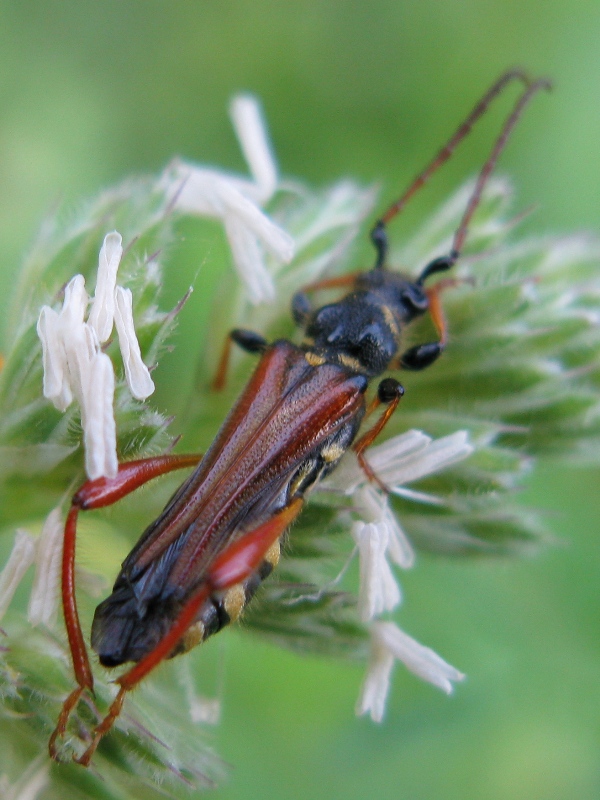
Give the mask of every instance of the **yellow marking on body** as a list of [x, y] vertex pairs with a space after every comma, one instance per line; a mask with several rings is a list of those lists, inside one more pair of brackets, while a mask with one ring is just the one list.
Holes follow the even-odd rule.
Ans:
[[293, 497], [306, 478], [310, 473], [314, 467], [314, 462], [311, 459], [304, 464], [296, 477], [290, 484], [288, 488], [288, 496]]
[[395, 338], [398, 339], [400, 335], [400, 330], [397, 322], [389, 306], [382, 304], [380, 307], [383, 313], [385, 321], [391, 330]]
[[361, 364], [358, 360], [353, 357], [340, 353], [337, 357], [338, 362], [344, 366], [356, 372], [361, 372], [363, 368]]
[[278, 565], [280, 557], [280, 551], [281, 551], [279, 539], [274, 542], [266, 553], [265, 552], [264, 560], [268, 563], [274, 568]]
[[308, 336], [304, 336], [302, 343], [302, 344], [306, 346], [310, 346], [314, 345], [315, 340], [314, 337]]
[[309, 351], [304, 354], [306, 360], [311, 366], [315, 367], [320, 366], [325, 363], [326, 360], [324, 356], [321, 356], [313, 352]]
[[246, 596], [244, 587], [241, 583], [235, 585], [228, 589], [223, 599], [223, 606], [225, 611], [230, 618], [231, 622], [235, 622], [239, 617], [246, 603]]
[[326, 463], [331, 463], [335, 462], [341, 458], [345, 451], [345, 448], [333, 442], [321, 451], [321, 456]]
[[182, 648], [182, 652], [186, 652], [204, 641], [205, 629], [203, 622], [198, 621], [189, 628], [184, 635], [180, 643], [180, 647]]

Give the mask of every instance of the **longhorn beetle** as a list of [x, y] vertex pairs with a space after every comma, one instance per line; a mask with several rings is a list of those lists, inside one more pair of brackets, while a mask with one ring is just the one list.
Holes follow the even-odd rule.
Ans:
[[[470, 223], [485, 185], [521, 113], [536, 92], [550, 86], [545, 79], [530, 81], [522, 71], [510, 70], [499, 78], [426, 168], [377, 222], [370, 233], [377, 256], [372, 270], [316, 283], [293, 296], [292, 317], [305, 331], [300, 347], [284, 339], [269, 343], [257, 333], [239, 329], [230, 332], [215, 380], [216, 389], [224, 384], [231, 341], [247, 351], [260, 354], [260, 362], [206, 455], [167, 455], [121, 464], [116, 478], [87, 481], [74, 496], [65, 526], [62, 571], [62, 604], [77, 686], [65, 701], [49, 745], [50, 756], [58, 758], [57, 739], [64, 735], [69, 717], [84, 692], [93, 692], [93, 675], [78, 616], [74, 580], [76, 524], [79, 511], [109, 505], [155, 477], [183, 467], [195, 467], [154, 523], [150, 524], [123, 563], [110, 596], [96, 608], [90, 641], [102, 665], [112, 668], [131, 661], [135, 664], [116, 679], [119, 691], [78, 763], [88, 765], [102, 737], [110, 730], [120, 712], [127, 693], [162, 661], [189, 649], [239, 617], [246, 603], [279, 561], [280, 539], [301, 510], [306, 492], [335, 468], [344, 453], [352, 447], [369, 479], [380, 483], [363, 454], [383, 429], [405, 391], [395, 377], [382, 378], [375, 397], [368, 404], [365, 397], [370, 381], [390, 369], [421, 370], [433, 364], [446, 347], [447, 335], [439, 294], [450, 281], [424, 286], [433, 275], [447, 271], [460, 259]], [[425, 265], [416, 280], [387, 269], [387, 225], [446, 160], [495, 98], [514, 80], [525, 85], [478, 177], [449, 252]], [[404, 327], [429, 311], [439, 338], [401, 351]], [[338, 301], [313, 310], [307, 295], [310, 291], [350, 286], [349, 292]], [[358, 436], [362, 420], [382, 405], [386, 408], [369, 431]]]

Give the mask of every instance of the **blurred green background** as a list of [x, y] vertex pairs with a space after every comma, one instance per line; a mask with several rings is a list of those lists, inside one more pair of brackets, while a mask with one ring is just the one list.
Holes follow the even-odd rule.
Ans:
[[[174, 154], [234, 169], [244, 168], [225, 110], [232, 93], [243, 88], [261, 95], [282, 173], [322, 185], [344, 176], [382, 184], [383, 202], [392, 198], [443, 142], [483, 90], [505, 67], [518, 64], [555, 79], [555, 93], [536, 99], [502, 159], [502, 170], [516, 182], [520, 206], [540, 205], [525, 227], [531, 232], [597, 230], [600, 193], [600, 8], [597, 1], [531, 0], [416, 0], [233, 2], [66, 0], [60, 2], [0, 2], [0, 323], [5, 333], [19, 316], [9, 299], [22, 255], [43, 217], [60, 202], [75, 208], [82, 199], [134, 172], [157, 172]], [[600, 619], [597, 473], [544, 464], [524, 491], [524, 501], [545, 509], [559, 544], [529, 562], [453, 561], [424, 557], [403, 582], [407, 598], [402, 617], [403, 627], [469, 675], [452, 700], [398, 670], [386, 721], [379, 727], [352, 715], [362, 671], [354, 667], [279, 652], [240, 632], [224, 633], [225, 664], [223, 721], [214, 734], [215, 745], [233, 768], [229, 782], [213, 795], [218, 798], [450, 798], [494, 800], [600, 798]], [[507, 97], [394, 229], [397, 237], [479, 165], [510, 101]], [[193, 349], [194, 324], [210, 298], [201, 292], [201, 279], [182, 317], [180, 339]], [[181, 296], [192, 276], [169, 275], [165, 304]], [[161, 403], [171, 412], [168, 391], [162, 390]]]

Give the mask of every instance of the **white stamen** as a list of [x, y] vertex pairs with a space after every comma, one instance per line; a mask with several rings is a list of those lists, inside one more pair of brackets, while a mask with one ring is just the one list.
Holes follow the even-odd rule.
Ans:
[[273, 280], [267, 269], [263, 249], [271, 253], [275, 260], [287, 264], [293, 257], [295, 250], [294, 240], [263, 213], [259, 206], [269, 200], [277, 188], [277, 170], [269, 145], [266, 130], [257, 101], [249, 96], [237, 96], [232, 102], [231, 115], [241, 146], [254, 180], [243, 179], [220, 171], [197, 167], [180, 161], [174, 163], [165, 173], [159, 184], [162, 189], [173, 195], [175, 208], [186, 213], [217, 218], [224, 223], [235, 266], [247, 289], [250, 301], [255, 304], [273, 299], [275, 295]]
[[36, 539], [24, 529], [17, 529], [12, 550], [8, 560], [0, 575], [0, 620], [3, 617], [12, 600], [14, 594], [26, 572], [35, 561]]
[[406, 487], [401, 487], [397, 486], [393, 488], [393, 494], [397, 496], [402, 497], [411, 501], [428, 505], [441, 506], [446, 505], [446, 501], [443, 497], [410, 489]]
[[377, 622], [372, 625], [371, 656], [367, 673], [356, 708], [357, 714], [369, 712], [373, 720], [378, 722], [383, 718], [391, 671], [395, 659], [400, 661], [413, 673], [449, 694], [453, 691], [453, 682], [464, 680], [465, 676], [445, 661], [431, 649], [422, 645], [399, 629], [393, 622]]
[[360, 618], [366, 622], [384, 611], [390, 611], [400, 603], [401, 597], [400, 591], [393, 574], [386, 559], [386, 552], [390, 541], [387, 526], [370, 523], [355, 522], [352, 527], [352, 535], [358, 546], [359, 551], [360, 577], [358, 606]]
[[277, 185], [277, 170], [268, 139], [266, 128], [259, 104], [256, 99], [250, 95], [239, 95], [234, 97], [230, 107], [230, 114], [242, 151], [259, 190], [257, 200], [262, 203], [266, 202], [274, 193]]
[[115, 292], [117, 272], [123, 252], [121, 235], [114, 231], [105, 236], [103, 244], [100, 251], [95, 294], [87, 323], [94, 328], [100, 343], [104, 343], [108, 340], [112, 330], [115, 311]]
[[275, 290], [273, 281], [264, 264], [264, 255], [256, 238], [251, 231], [232, 214], [224, 217], [224, 225], [229, 244], [231, 249], [235, 266], [240, 278], [245, 284], [250, 302], [256, 304], [266, 301], [273, 301], [275, 297]]
[[[75, 275], [65, 287], [63, 307], [58, 315], [49, 306], [44, 306], [41, 310], [37, 328], [38, 335], [42, 342], [44, 357], [44, 396], [51, 400], [58, 410], [63, 411], [71, 404], [74, 395], [79, 398], [81, 367], [77, 366], [81, 361], [79, 349], [82, 345], [82, 331], [85, 327], [84, 318], [89, 299], [85, 287], [85, 280], [82, 275]], [[89, 350], [83, 342], [84, 349]]]
[[387, 697], [389, 690], [391, 674], [394, 664], [394, 657], [386, 650], [380, 648], [376, 651], [372, 651], [367, 670], [355, 708], [355, 712], [359, 716], [369, 712], [372, 720], [376, 722], [381, 722], [384, 716]]
[[84, 400], [91, 375], [91, 363], [99, 347], [97, 341], [96, 335], [93, 329], [85, 323], [67, 328], [63, 326], [62, 335], [62, 343], [66, 354], [67, 376], [70, 388], [82, 408], [82, 423], [85, 427], [85, 417]]
[[360, 578], [358, 607], [361, 620], [368, 621], [384, 611], [390, 611], [401, 602], [401, 592], [387, 560], [388, 555], [398, 566], [407, 569], [413, 567], [415, 556], [411, 544], [397, 522], [384, 495], [368, 484], [359, 489], [355, 494], [354, 499], [357, 511], [364, 520], [353, 523], [352, 534], [358, 546]]
[[33, 625], [43, 624], [51, 628], [56, 618], [58, 608], [62, 553], [63, 527], [62, 515], [59, 508], [55, 508], [50, 512], [45, 521], [37, 543], [36, 566], [34, 579], [28, 607], [28, 620]]
[[275, 295], [273, 280], [267, 272], [261, 245], [279, 261], [285, 263], [290, 261], [294, 253], [294, 240], [265, 215], [250, 196], [254, 193], [246, 189], [255, 185], [228, 177], [222, 173], [178, 163], [163, 182], [167, 189], [176, 190], [175, 207], [183, 212], [220, 219], [224, 223], [235, 266], [249, 293], [251, 301], [255, 303], [271, 300]]
[[41, 309], [37, 330], [43, 349], [44, 381], [44, 395], [50, 399], [59, 410], [64, 411], [75, 396], [80, 406], [85, 448], [86, 470], [89, 478], [112, 477], [117, 473], [116, 434], [113, 412], [114, 374], [111, 361], [100, 349], [101, 342], [107, 341], [116, 322], [127, 381], [133, 396], [143, 400], [155, 390], [147, 367], [143, 363], [133, 321], [131, 292], [116, 286], [116, 275], [123, 251], [121, 235], [115, 231], [106, 235], [100, 252], [96, 292], [87, 323], [85, 315], [89, 302], [83, 275], [75, 275], [66, 287], [63, 306], [59, 314], [46, 305]]
[[[390, 439], [382, 444], [369, 448], [366, 455], [368, 462], [377, 476], [395, 492], [401, 495], [403, 485], [437, 472], [468, 457], [475, 449], [468, 443], [468, 432], [462, 431], [434, 440], [420, 431], [413, 430]], [[353, 494], [358, 488], [366, 483], [367, 479], [354, 454], [350, 452], [344, 456], [339, 468], [324, 483], [324, 488], [336, 489], [346, 494]]]
[[389, 506], [386, 506], [385, 515], [385, 522], [389, 531], [389, 537], [388, 552], [393, 562], [402, 569], [410, 569], [414, 566], [415, 560], [415, 552], [410, 541], [404, 531], [399, 524], [395, 516]]
[[465, 675], [442, 659], [435, 651], [421, 644], [398, 628], [394, 623], [386, 622], [379, 622], [374, 625], [374, 635], [380, 646], [385, 648], [398, 660], [402, 661], [407, 668], [417, 676], [439, 688], [447, 694], [451, 694], [454, 688], [452, 681], [464, 681]]
[[[386, 555], [402, 569], [412, 568], [415, 556], [411, 543], [398, 523], [385, 496], [370, 485], [354, 454], [350, 453], [345, 458], [338, 473], [327, 479], [324, 488], [331, 488], [353, 494], [353, 502], [364, 523], [355, 523], [352, 534], [359, 545], [360, 564], [359, 613], [363, 619], [369, 619], [385, 610], [390, 610], [400, 601], [400, 593], [386, 559]], [[466, 432], [460, 432], [434, 441], [420, 431], [411, 431], [369, 450], [368, 458], [375, 474], [399, 493], [406, 494], [406, 489], [392, 484], [401, 481], [412, 481], [437, 471], [468, 456], [474, 449], [468, 444]], [[425, 496], [418, 494], [418, 499], [422, 502]]]
[[357, 509], [364, 521], [378, 524], [386, 527], [389, 541], [387, 549], [394, 562], [403, 569], [409, 569], [413, 567], [415, 559], [415, 553], [410, 541], [402, 529], [390, 507], [387, 498], [370, 484], [366, 484], [355, 493], [354, 501]]
[[60, 334], [58, 313], [48, 306], [42, 306], [37, 324], [37, 333], [42, 343], [43, 359], [43, 393], [46, 398], [50, 399], [58, 410], [65, 411], [72, 401], [73, 397], [64, 373], [67, 368], [66, 357]]
[[115, 292], [115, 322], [128, 385], [133, 396], [138, 399], [144, 400], [154, 392], [155, 387], [148, 369], [142, 359], [139, 345], [134, 326], [132, 306], [133, 299], [131, 290], [117, 286]]
[[114, 374], [111, 360], [106, 354], [97, 353], [90, 365], [90, 375], [82, 405], [82, 416], [86, 462], [86, 472], [91, 480], [102, 476], [111, 478], [116, 476], [118, 468], [116, 452], [116, 428], [113, 414]]
[[229, 182], [224, 180], [219, 189], [219, 194], [224, 206], [224, 212], [225, 216], [235, 215], [262, 243], [265, 247], [275, 258], [286, 263], [290, 261], [293, 256], [295, 247], [292, 237], [269, 219], [256, 204], [250, 201]]
[[82, 275], [76, 274], [65, 287], [63, 306], [59, 314], [61, 326], [63, 330], [83, 324], [85, 314], [89, 301], [89, 297], [85, 288], [85, 280]]
[[468, 431], [459, 431], [453, 434], [435, 440], [425, 437], [427, 441], [420, 447], [416, 447], [399, 457], [394, 451], [395, 439], [404, 437], [395, 437], [388, 441], [369, 450], [368, 456], [369, 462], [372, 468], [382, 481], [392, 487], [401, 486], [406, 483], [411, 482], [444, 469], [453, 464], [466, 458], [473, 452], [473, 448], [468, 442]]
[[165, 188], [171, 188], [176, 191], [175, 202], [175, 207], [184, 212], [197, 215], [218, 218], [222, 218], [224, 211], [219, 191], [220, 184], [225, 178], [215, 171], [201, 168], [183, 162], [177, 161], [170, 168], [164, 180]]

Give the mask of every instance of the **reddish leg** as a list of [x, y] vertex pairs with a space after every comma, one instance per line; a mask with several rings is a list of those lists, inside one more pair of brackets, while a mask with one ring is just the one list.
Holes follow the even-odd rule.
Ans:
[[439, 344], [442, 349], [446, 346], [448, 338], [447, 324], [440, 297], [442, 291], [449, 286], [454, 285], [454, 281], [451, 278], [446, 280], [440, 281], [431, 288], [426, 290], [429, 303], [429, 312], [434, 325], [439, 336]]
[[335, 288], [345, 288], [355, 284], [361, 272], [356, 272], [344, 275], [322, 280], [306, 285], [292, 296], [291, 308], [293, 317], [297, 325], [305, 328], [313, 312], [312, 306], [307, 294], [311, 292]]
[[229, 364], [232, 342], [234, 342], [248, 353], [262, 353], [268, 345], [267, 341], [261, 335], [249, 330], [243, 329], [233, 329], [228, 335], [225, 341], [223, 349], [216, 373], [211, 386], [213, 391], [219, 391], [224, 388]]
[[203, 604], [211, 594], [225, 590], [245, 580], [257, 570], [268, 550], [283, 533], [299, 513], [303, 503], [302, 498], [296, 498], [287, 507], [258, 527], [231, 544], [215, 559], [199, 589], [189, 598], [169, 631], [150, 653], [117, 679], [120, 689], [107, 714], [95, 730], [91, 744], [78, 761], [83, 766], [88, 766], [101, 739], [110, 730], [121, 711], [126, 693], [135, 687], [141, 680], [170, 654], [195, 620]]
[[340, 288], [347, 287], [355, 283], [356, 279], [364, 273], [360, 272], [354, 272], [339, 276], [321, 280], [305, 286], [300, 290], [303, 292], [309, 292], [335, 288]]
[[447, 325], [440, 297], [442, 292], [449, 288], [453, 288], [461, 284], [468, 283], [473, 284], [473, 280], [469, 278], [443, 278], [430, 288], [426, 289], [426, 293], [429, 304], [429, 313], [433, 323], [439, 336], [439, 343], [442, 348], [447, 344], [448, 336]]
[[433, 287], [426, 290], [429, 313], [439, 338], [437, 341], [424, 343], [413, 347], [396, 357], [389, 368], [394, 369], [422, 370], [433, 364], [445, 349], [448, 339], [448, 329], [441, 301], [441, 293], [446, 289], [467, 281], [463, 279], [448, 278], [437, 282]]
[[55, 729], [49, 740], [49, 751], [52, 758], [57, 758], [56, 739], [64, 735], [69, 717], [85, 689], [93, 693], [93, 676], [80, 624], [75, 593], [75, 556], [77, 519], [79, 511], [110, 505], [154, 478], [174, 470], [198, 465], [201, 455], [167, 455], [120, 464], [117, 476], [113, 479], [101, 478], [86, 482], [75, 494], [66, 520], [63, 544], [62, 575], [62, 598], [65, 623], [77, 686], [65, 701]]
[[229, 365], [232, 341], [230, 335], [227, 335], [219, 361], [216, 372], [211, 385], [212, 391], [222, 391], [225, 386], [227, 373]]
[[376, 423], [354, 444], [353, 448], [357, 456], [360, 465], [370, 481], [378, 484], [388, 494], [389, 489], [379, 478], [368, 463], [363, 453], [374, 441], [380, 434], [391, 417], [404, 393], [404, 389], [400, 383], [392, 378], [386, 378], [380, 382], [377, 395], [370, 404], [367, 410], [367, 416], [374, 412], [382, 404], [387, 404], [387, 408]]

